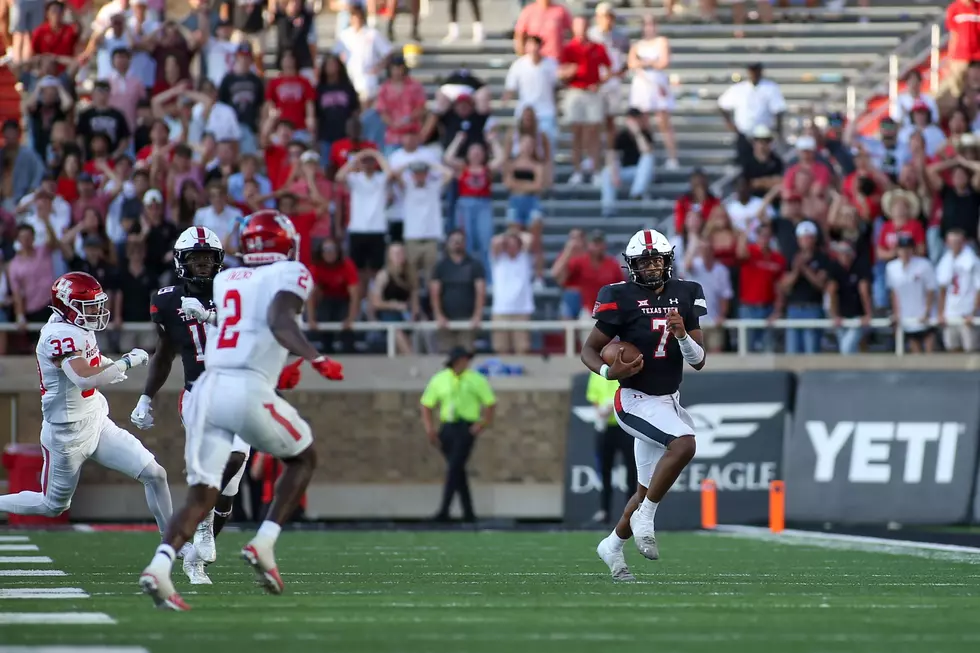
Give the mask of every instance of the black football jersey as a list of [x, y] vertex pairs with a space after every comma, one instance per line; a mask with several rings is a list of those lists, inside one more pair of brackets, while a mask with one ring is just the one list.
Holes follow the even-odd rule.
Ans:
[[[163, 287], [154, 294], [151, 300], [150, 315], [152, 321], [161, 326], [181, 356], [185, 383], [185, 388], [190, 389], [192, 383], [203, 373], [206, 341], [206, 326], [198, 321], [190, 318], [184, 314], [181, 308], [181, 300], [186, 291], [182, 285]], [[206, 308], [213, 308], [214, 304], [211, 298], [197, 297]]]
[[674, 308], [680, 313], [688, 332], [700, 329], [699, 319], [707, 313], [706, 301], [700, 283], [671, 278], [659, 293], [631, 282], [622, 282], [605, 286], [599, 292], [593, 313], [597, 328], [604, 334], [635, 345], [644, 357], [644, 366], [638, 374], [620, 381], [620, 386], [653, 395], [669, 395], [677, 391], [681, 383], [685, 362], [677, 342], [667, 329], [667, 313]]

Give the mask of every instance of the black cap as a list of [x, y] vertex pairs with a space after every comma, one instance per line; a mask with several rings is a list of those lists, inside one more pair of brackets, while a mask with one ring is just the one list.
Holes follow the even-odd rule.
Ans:
[[5, 131], [9, 129], [15, 129], [20, 131], [21, 127], [19, 122], [14, 119], [8, 119], [3, 122], [2, 131]]
[[56, 173], [52, 170], [48, 169], [43, 173], [42, 177], [42, 181], [55, 181], [58, 177]]
[[86, 172], [82, 172], [77, 175], [76, 182], [79, 183], [94, 183], [94, 179], [93, 179], [92, 175]]
[[446, 363], [446, 367], [450, 367], [460, 360], [464, 358], [468, 360], [473, 358], [473, 353], [461, 346], [457, 346], [450, 350]]
[[588, 242], [606, 242], [606, 237], [604, 232], [598, 229], [595, 229], [590, 232], [588, 236]]
[[897, 246], [903, 248], [911, 248], [915, 246], [915, 241], [912, 235], [908, 233], [904, 232], [900, 232], [897, 237]]
[[629, 117], [643, 117], [643, 112], [636, 108], [629, 108], [626, 114]]
[[110, 84], [108, 80], [97, 80], [94, 84], [93, 88], [96, 89], [106, 90], [110, 90]]
[[761, 71], [763, 68], [763, 64], [760, 62], [753, 62], [755, 63], [750, 63], [747, 67], [748, 71], [749, 70]]
[[406, 61], [402, 53], [398, 52], [390, 57], [389, 61], [389, 65], [396, 66], [406, 66]]

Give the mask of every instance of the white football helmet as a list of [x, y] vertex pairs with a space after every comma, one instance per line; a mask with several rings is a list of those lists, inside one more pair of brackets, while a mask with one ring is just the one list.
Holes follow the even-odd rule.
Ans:
[[181, 233], [174, 246], [174, 264], [176, 269], [177, 277], [183, 281], [200, 286], [209, 286], [222, 267], [224, 252], [221, 241], [213, 231], [205, 227], [196, 226], [188, 228]]
[[[674, 256], [673, 247], [665, 236], [659, 232], [651, 229], [637, 231], [630, 240], [623, 254], [629, 273], [631, 281], [636, 284], [655, 289], [663, 286], [671, 278]], [[653, 267], [658, 259], [662, 261], [662, 267]]]

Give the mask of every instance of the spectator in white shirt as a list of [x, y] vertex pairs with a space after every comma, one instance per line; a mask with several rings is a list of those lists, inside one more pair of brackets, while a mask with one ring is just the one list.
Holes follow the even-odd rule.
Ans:
[[513, 62], [508, 71], [505, 82], [505, 90], [501, 100], [506, 102], [516, 98], [514, 118], [519, 118], [526, 107], [530, 106], [536, 115], [539, 129], [545, 133], [553, 145], [557, 143], [558, 131], [555, 97], [558, 83], [558, 61], [541, 55], [541, 39], [533, 35], [525, 35], [524, 55]]
[[[216, 234], [228, 251], [234, 251], [235, 247], [232, 247], [231, 238], [235, 231], [236, 223], [241, 222], [244, 216], [241, 210], [227, 203], [227, 188], [223, 180], [215, 180], [208, 184], [207, 191], [209, 205], [199, 209], [194, 213], [193, 225], [208, 228]], [[230, 257], [226, 257], [225, 260], [228, 265]], [[236, 260], [233, 265], [238, 265]]]
[[894, 322], [901, 324], [905, 337], [905, 344], [912, 353], [932, 353], [935, 343], [934, 333], [928, 323], [935, 309], [937, 284], [934, 270], [928, 259], [915, 255], [915, 240], [910, 234], [898, 234], [898, 256], [886, 264], [886, 283], [890, 291]]
[[726, 90], [717, 102], [728, 128], [737, 135], [736, 156], [737, 163], [743, 166], [752, 156], [752, 145], [751, 136], [755, 128], [760, 125], [768, 127], [778, 140], [782, 140], [782, 119], [787, 107], [778, 84], [771, 80], [763, 78], [763, 68], [761, 62], [748, 66], [748, 79], [737, 83]]
[[442, 208], [442, 193], [444, 186], [454, 177], [454, 172], [437, 161], [417, 159], [407, 164], [395, 164], [395, 156], [400, 150], [392, 155], [392, 174], [402, 201], [404, 222], [403, 238], [409, 263], [424, 283], [430, 281], [432, 271], [436, 265], [445, 235]]
[[930, 110], [931, 122], [938, 123], [940, 119], [939, 109], [933, 97], [921, 92], [922, 76], [920, 70], [914, 69], [906, 75], [906, 91], [898, 95], [896, 103], [890, 110], [890, 117], [897, 123], [903, 126], [912, 124], [911, 115], [913, 106], [920, 102]]
[[388, 201], [388, 179], [390, 175], [390, 168], [381, 153], [375, 150], [361, 150], [336, 173], [335, 182], [347, 185], [350, 193], [350, 216], [347, 231], [349, 238], [349, 257], [358, 269], [363, 297], [369, 282], [385, 263], [386, 239], [388, 228], [386, 212]]
[[363, 7], [355, 5], [350, 8], [350, 25], [340, 33], [335, 50], [345, 65], [352, 84], [363, 101], [372, 99], [376, 96], [379, 86], [378, 77], [385, 68], [393, 49], [391, 43], [375, 28], [365, 23], [365, 13]]
[[126, 17], [121, 13], [116, 13], [105, 27], [98, 30], [93, 34], [85, 50], [79, 57], [80, 61], [85, 63], [94, 55], [96, 59], [96, 78], [100, 80], [108, 79], [112, 71], [112, 52], [121, 49], [131, 50], [136, 42], [136, 38], [126, 24]]
[[924, 137], [927, 156], [934, 156], [940, 149], [946, 141], [946, 136], [942, 129], [933, 123], [931, 111], [925, 103], [918, 101], [910, 107], [910, 122], [899, 130], [898, 140], [903, 156], [907, 156], [908, 144], [911, 135], [917, 132]]
[[[531, 235], [512, 226], [506, 233], [494, 237], [491, 241], [489, 257], [494, 281], [491, 307], [492, 321], [529, 321], [534, 311], [533, 281], [534, 271], [534, 260], [530, 251]], [[491, 337], [493, 350], [499, 354], [526, 354], [530, 348], [530, 335], [528, 331], [494, 330]]]
[[698, 243], [696, 248], [690, 248], [684, 262], [686, 279], [700, 283], [707, 303], [708, 312], [702, 325], [705, 349], [712, 352], [721, 352], [725, 343], [725, 333], [722, 325], [728, 313], [730, 302], [733, 297], [730, 270], [715, 259], [713, 250], [709, 241], [703, 240]]
[[762, 198], [753, 195], [751, 181], [743, 174], [736, 180], [735, 193], [727, 199], [724, 204], [725, 210], [728, 214], [735, 229], [750, 236], [750, 242], [754, 242], [753, 236], [760, 220], [760, 213], [771, 220], [775, 215], [769, 203]]
[[184, 97], [193, 98], [196, 102], [193, 107], [191, 114], [192, 127], [191, 133], [195, 132], [196, 127], [200, 132], [213, 134], [216, 142], [229, 141], [240, 142], [242, 135], [241, 129], [235, 109], [228, 105], [218, 101], [218, 90], [212, 81], [206, 79], [201, 81], [201, 90], [197, 93], [185, 92]]
[[239, 45], [232, 42], [231, 37], [234, 30], [231, 21], [222, 21], [217, 24], [214, 36], [204, 36], [205, 40], [202, 46], [203, 55], [208, 79], [213, 83], [216, 88], [220, 86], [224, 78], [233, 68]]
[[138, 77], [147, 88], [152, 88], [156, 79], [156, 62], [151, 53], [143, 48], [152, 46], [152, 36], [160, 27], [159, 23], [148, 15], [147, 0], [131, 0], [132, 11], [126, 22], [130, 32], [135, 40], [133, 50], [131, 68], [132, 73]]
[[[939, 323], [943, 330], [943, 342], [947, 351], [963, 351], [970, 352], [976, 349], [976, 330], [972, 320], [980, 305], [980, 260], [972, 248], [965, 246], [965, 234], [958, 227], [948, 230], [946, 237], [947, 250], [937, 265], [936, 274], [936, 282], [939, 287], [938, 314]], [[962, 324], [947, 324], [947, 322], [956, 322], [962, 320]]]

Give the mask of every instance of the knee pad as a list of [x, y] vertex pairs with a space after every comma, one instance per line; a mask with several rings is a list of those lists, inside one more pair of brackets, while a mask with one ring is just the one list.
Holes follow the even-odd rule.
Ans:
[[145, 484], [157, 482], [167, 482], [167, 473], [165, 469], [154, 460], [145, 467], [140, 473], [136, 479]]

